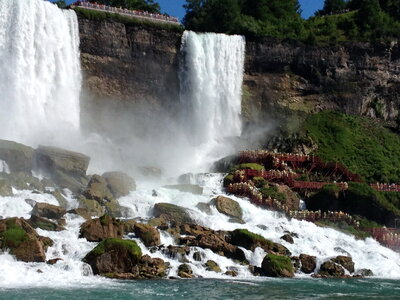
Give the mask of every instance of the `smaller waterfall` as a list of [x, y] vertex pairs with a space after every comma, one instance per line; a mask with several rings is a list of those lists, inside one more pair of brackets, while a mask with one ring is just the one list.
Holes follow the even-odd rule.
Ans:
[[183, 54], [180, 76], [181, 88], [181, 100], [184, 107], [184, 124], [192, 143], [196, 145], [224, 140], [224, 138], [237, 136], [241, 135], [241, 105], [245, 47], [245, 37], [211, 33], [199, 34], [190, 31], [186, 31], [183, 36], [181, 49]]

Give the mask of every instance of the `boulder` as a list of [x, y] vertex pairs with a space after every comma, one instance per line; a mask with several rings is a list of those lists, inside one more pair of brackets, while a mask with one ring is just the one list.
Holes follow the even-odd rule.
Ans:
[[208, 260], [205, 264], [205, 266], [207, 271], [212, 271], [217, 273], [221, 273], [222, 271], [218, 264], [216, 262], [212, 260]]
[[228, 276], [235, 277], [239, 276], [238, 275], [238, 272], [235, 270], [227, 270], [224, 274]]
[[263, 260], [261, 268], [262, 268], [262, 271], [266, 276], [271, 277], [294, 277], [294, 272], [290, 257], [276, 255], [272, 254], [267, 254]]
[[107, 184], [108, 189], [111, 191], [112, 195], [116, 198], [122, 197], [128, 195], [131, 191], [135, 191], [136, 189], [136, 184], [134, 180], [129, 176], [126, 174], [122, 172], [107, 172], [102, 175], [102, 176], [105, 180]]
[[97, 246], [84, 257], [83, 261], [89, 264], [92, 268], [94, 274], [98, 275], [114, 273], [135, 273], [135, 269], [140, 261], [142, 254], [140, 247], [137, 245], [135, 241], [127, 240], [123, 240], [119, 238], [107, 238], [99, 243]]
[[239, 203], [229, 198], [222, 196], [218, 196], [217, 198], [213, 199], [213, 202], [219, 212], [226, 215], [230, 217], [241, 219], [243, 215], [243, 213]]
[[196, 261], [202, 261], [202, 255], [200, 251], [197, 251], [193, 253], [193, 259]]
[[178, 261], [184, 263], [188, 262], [187, 256], [190, 252], [190, 248], [186, 246], [179, 246], [169, 245], [169, 246], [163, 249], [162, 248], [162, 253], [168, 257]]
[[52, 231], [61, 231], [66, 229], [62, 226], [46, 218], [40, 217], [34, 215], [33, 214], [29, 220], [29, 222], [33, 228], [39, 228], [43, 230]]
[[355, 275], [358, 276], [365, 277], [369, 277], [374, 276], [373, 272], [371, 271], [373, 270], [367, 269], [361, 269], [357, 271]]
[[36, 203], [31, 213], [34, 216], [41, 217], [49, 219], [59, 219], [63, 217], [66, 213], [66, 210], [62, 207], [49, 204], [45, 203]]
[[182, 278], [192, 278], [193, 276], [193, 272], [191, 268], [188, 264], [181, 264], [178, 268], [178, 276]]
[[336, 258], [332, 259], [332, 261], [340, 265], [350, 272], [350, 273], [354, 273], [355, 269], [354, 266], [355, 266], [354, 262], [353, 262], [351, 257], [347, 256], [337, 256]]
[[2, 174], [2, 177], [7, 180], [8, 183], [12, 186], [18, 190], [38, 190], [36, 191], [44, 192], [45, 188], [40, 179], [31, 175], [30, 173], [22, 172], [12, 172], [14, 173], [6, 174]]
[[125, 232], [125, 226], [122, 222], [111, 217], [107, 215], [103, 215], [103, 216], [97, 219], [88, 220], [81, 225], [80, 232], [80, 237], [86, 239], [91, 242], [99, 242], [105, 240], [109, 238], [122, 238]]
[[87, 182], [86, 176], [86, 172], [89, 164], [90, 158], [83, 154], [66, 150], [60, 148], [43, 146], [39, 146], [35, 151], [34, 155], [35, 169], [49, 177], [62, 188], [68, 188], [75, 192], [79, 192]]
[[101, 204], [105, 204], [105, 203], [114, 199], [112, 194], [108, 187], [107, 181], [101, 176], [99, 175], [93, 175], [90, 180], [85, 190], [82, 194], [85, 198], [99, 202]]
[[295, 244], [294, 243], [293, 237], [289, 234], [287, 234], [283, 235], [280, 239], [281, 239], [291, 244]]
[[37, 203], [35, 200], [29, 199], [25, 199], [24, 201], [33, 208]]
[[100, 216], [104, 215], [105, 211], [105, 208], [100, 205], [96, 200], [87, 199], [84, 197], [79, 197], [78, 200], [79, 204], [79, 208], [81, 208], [86, 209], [88, 213], [92, 216]]
[[190, 193], [197, 195], [202, 195], [203, 193], [203, 189], [201, 186], [192, 184], [179, 184], [177, 185], [168, 185], [164, 186], [164, 188], [171, 189], [180, 190], [178, 191]]
[[6, 162], [11, 172], [31, 172], [34, 153], [34, 149], [30, 147], [11, 141], [4, 140], [0, 140], [0, 159]]
[[5, 197], [13, 196], [13, 193], [12, 188], [8, 180], [2, 179], [0, 179], [0, 196]]
[[161, 244], [160, 235], [159, 231], [152, 226], [147, 224], [138, 223], [134, 221], [130, 220], [124, 222], [125, 232], [134, 232], [136, 236], [138, 236], [143, 242], [146, 247], [148, 247], [157, 246]]
[[62, 261], [64, 259], [60, 258], [56, 258], [48, 260], [47, 259], [46, 264], [52, 265], [55, 265], [58, 261]]
[[180, 244], [184, 244], [188, 246], [194, 247], [207, 248], [220, 255], [223, 255], [229, 258], [244, 261], [246, 260], [244, 253], [241, 249], [227, 242], [225, 238], [226, 233], [219, 231], [215, 231], [208, 228], [197, 225], [189, 224], [185, 224], [180, 227], [180, 235], [186, 235], [186, 237], [180, 237]]
[[232, 231], [230, 237], [230, 242], [234, 245], [243, 247], [246, 249], [253, 251], [258, 247], [264, 249], [267, 253], [276, 254], [287, 256], [291, 255], [290, 251], [282, 245], [271, 241], [266, 239], [260, 235], [251, 232], [246, 229], [237, 229]]
[[104, 208], [105, 208], [107, 214], [113, 217], [118, 218], [123, 216], [123, 212], [124, 208], [122, 207], [121, 206], [117, 200], [113, 199], [114, 200], [109, 201], [104, 204]]
[[55, 190], [49, 193], [55, 197], [61, 207], [66, 208], [67, 208], [69, 204], [68, 201], [62, 194], [59, 190]]
[[300, 203], [300, 199], [297, 193], [295, 192], [289, 187], [285, 185], [276, 185], [278, 193], [280, 193], [284, 195], [284, 199], [286, 200], [281, 201], [283, 205], [285, 205], [287, 206], [289, 210], [299, 210]]
[[195, 223], [191, 218], [188, 212], [185, 208], [172, 204], [168, 203], [157, 203], [154, 207], [153, 212], [155, 217], [160, 217], [162, 214], [168, 220], [177, 223]]
[[7, 218], [9, 219], [0, 220], [0, 249], [4, 250], [9, 249], [10, 253], [16, 257], [16, 259], [27, 262], [45, 262], [46, 258], [45, 254], [48, 247], [52, 245], [52, 240], [48, 238], [39, 236], [26, 220], [19, 218]]
[[301, 254], [299, 258], [300, 260], [301, 265], [301, 269], [300, 270], [304, 273], [309, 274], [313, 272], [314, 272], [315, 269], [317, 264], [317, 261], [315, 256], [311, 256], [306, 254]]
[[85, 219], [86, 220], [91, 220], [91, 215], [87, 209], [85, 208], [76, 208], [68, 211], [67, 213], [78, 215]]
[[326, 277], [343, 277], [345, 274], [345, 272], [342, 266], [331, 261], [327, 261], [322, 264], [319, 271], [319, 274]]

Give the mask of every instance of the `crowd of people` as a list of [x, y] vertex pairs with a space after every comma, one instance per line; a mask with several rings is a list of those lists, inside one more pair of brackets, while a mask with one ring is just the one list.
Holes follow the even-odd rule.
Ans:
[[289, 153], [283, 153], [273, 152], [265, 150], [249, 150], [245, 151], [240, 151], [239, 156], [240, 161], [247, 162], [259, 162], [261, 163], [269, 160], [272, 158], [276, 158], [283, 161], [299, 161], [301, 162], [308, 161], [314, 158], [308, 155], [295, 154]]
[[367, 231], [378, 241], [384, 245], [385, 245], [393, 249], [398, 250], [400, 249], [400, 233], [399, 229], [394, 229], [383, 227], [381, 228], [372, 228], [365, 230]]
[[327, 211], [329, 212], [314, 211], [302, 210], [304, 211], [289, 211], [289, 217], [300, 220], [305, 220], [310, 222], [321, 221], [327, 221], [335, 223], [340, 222], [344, 222], [359, 229], [360, 223], [356, 220], [350, 215], [341, 211]]
[[153, 19], [166, 22], [179, 23], [179, 19], [178, 18], [162, 14], [155, 13], [151, 13], [146, 11], [134, 10], [130, 10], [125, 8], [108, 6], [104, 4], [99, 4], [95, 2], [93, 3], [86, 1], [76, 1], [73, 5], [91, 9], [101, 10], [107, 12], [116, 13], [129, 16], [147, 18]]
[[389, 192], [400, 192], [400, 185], [393, 184], [377, 183], [375, 184], [371, 184], [370, 186], [374, 189], [378, 191]]

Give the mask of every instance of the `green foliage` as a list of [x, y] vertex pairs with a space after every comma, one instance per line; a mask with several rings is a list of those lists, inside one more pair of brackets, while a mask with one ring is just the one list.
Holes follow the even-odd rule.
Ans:
[[329, 15], [334, 14], [344, 9], [346, 9], [347, 5], [345, 0], [325, 0], [323, 9], [317, 12], [318, 15]]
[[248, 169], [253, 170], [260, 171], [265, 169], [264, 166], [256, 163], [244, 163], [246, 164], [241, 164], [235, 167], [237, 169]]
[[62, 8], [62, 9], [67, 7], [68, 6], [64, 0], [61, 0], [53, 2], [60, 8]]
[[400, 182], [400, 137], [394, 133], [375, 122], [370, 119], [357, 116], [345, 115], [340, 113], [328, 111], [322, 112], [309, 116], [305, 122], [303, 129], [307, 131], [310, 136], [318, 146], [318, 150], [314, 153], [327, 162], [342, 162], [349, 170], [362, 176], [369, 182]]
[[149, 27], [162, 29], [170, 31], [179, 33], [183, 33], [184, 29], [183, 26], [177, 23], [169, 23], [153, 21], [147, 19], [131, 17], [120, 15], [116, 13], [111, 13], [100, 11], [91, 10], [79, 7], [75, 7], [74, 9], [76, 13], [85, 18], [90, 20], [101, 21], [113, 21], [125, 24], [125, 25], [138, 26], [145, 26]]
[[224, 183], [223, 181], [224, 186], [228, 186], [229, 184], [233, 183], [233, 178], [235, 177], [231, 174], [227, 175], [224, 179]]
[[279, 192], [277, 187], [271, 185], [267, 183], [262, 187], [261, 186], [260, 191], [265, 198], [272, 197], [270, 198], [275, 199], [282, 202], [286, 200], [286, 196], [282, 193]]
[[272, 248], [274, 243], [266, 239], [262, 236], [258, 234], [253, 233], [246, 229], [237, 229], [231, 232], [231, 243], [235, 245], [241, 246], [247, 249], [250, 249], [258, 245], [261, 246], [265, 246], [269, 248]]
[[21, 227], [14, 224], [13, 226], [6, 226], [8, 227], [6, 231], [2, 232], [0, 235], [0, 242], [1, 248], [5, 249], [6, 248], [13, 248], [17, 247], [22, 243], [28, 239], [28, 237], [26, 231]]
[[119, 238], [109, 238], [99, 243], [89, 254], [92, 254], [96, 256], [99, 256], [103, 254], [108, 251], [128, 251], [128, 253], [132, 256], [130, 257], [138, 262], [142, 255], [142, 253], [140, 248], [135, 241], [118, 239]]
[[96, 2], [100, 4], [104, 4], [115, 7], [120, 7], [129, 9], [134, 10], [138, 10], [147, 11], [153, 13], [160, 13], [160, 5], [153, 0], [97, 0]]

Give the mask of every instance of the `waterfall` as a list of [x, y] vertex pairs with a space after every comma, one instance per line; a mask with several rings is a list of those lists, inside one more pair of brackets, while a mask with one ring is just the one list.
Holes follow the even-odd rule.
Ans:
[[181, 101], [184, 108], [184, 125], [187, 130], [192, 142], [197, 145], [221, 140], [225, 138], [239, 136], [241, 132], [241, 105], [245, 47], [245, 39], [241, 36], [230, 36], [222, 34], [208, 33], [202, 34], [186, 31], [183, 36], [181, 49], [183, 56], [180, 75], [181, 89]]
[[14, 140], [30, 144], [53, 141], [57, 139], [66, 139], [66, 134], [77, 132], [79, 128], [79, 99], [82, 79], [80, 67], [79, 34], [76, 14], [72, 11], [60, 10], [52, 3], [40, 0], [0, 0], [0, 126], [1, 130], [0, 138]]

